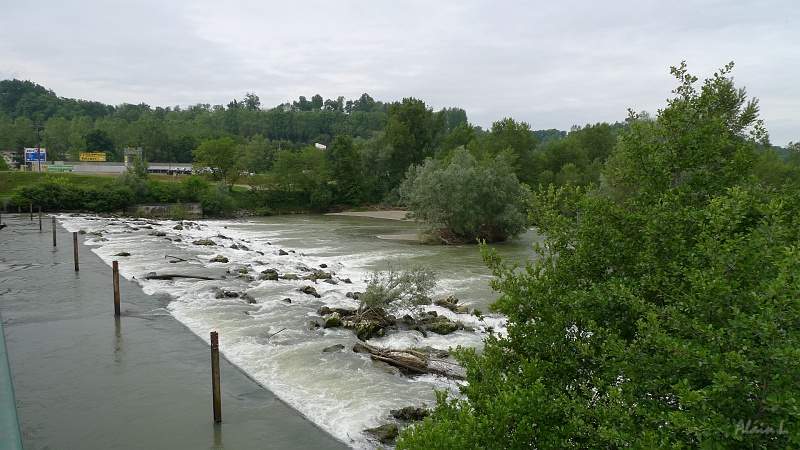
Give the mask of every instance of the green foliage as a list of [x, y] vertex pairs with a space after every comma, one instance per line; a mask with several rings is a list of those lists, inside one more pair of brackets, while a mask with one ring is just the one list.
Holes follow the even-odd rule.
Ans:
[[204, 214], [213, 215], [225, 215], [231, 213], [237, 208], [237, 204], [230, 192], [228, 185], [223, 182], [218, 182], [215, 188], [207, 190], [200, 198]]
[[239, 165], [237, 157], [236, 146], [235, 142], [232, 138], [226, 137], [218, 139], [211, 139], [203, 141], [198, 148], [193, 151], [195, 168], [201, 170], [210, 169], [214, 181], [223, 182], [229, 191], [239, 176]]
[[170, 220], [177, 221], [184, 220], [188, 218], [188, 210], [184, 206], [179, 203], [177, 203], [170, 208]]
[[273, 166], [270, 173], [275, 188], [285, 193], [298, 192], [305, 200], [304, 204], [312, 206], [318, 210], [322, 210], [330, 204], [332, 197], [328, 184], [329, 174], [328, 164], [321, 150], [315, 147], [308, 146], [297, 152], [285, 150], [278, 152]]
[[4, 158], [0, 157], [0, 171], [6, 171], [10, 170], [10, 167], [6, 162]]
[[482, 141], [482, 152], [484, 156], [478, 159], [490, 160], [501, 154], [505, 154], [508, 161], [518, 179], [528, 181], [533, 172], [531, 168], [533, 153], [537, 146], [537, 141], [530, 129], [530, 125], [524, 122], [517, 122], [510, 118], [506, 118], [493, 123], [490, 133], [486, 134]]
[[433, 156], [436, 145], [436, 138], [445, 125], [445, 114], [435, 114], [422, 100], [411, 98], [405, 98], [402, 102], [394, 103], [388, 109], [388, 115], [384, 130], [387, 148], [389, 152], [386, 164], [386, 175], [389, 188], [392, 189], [400, 184], [407, 169], [414, 164], [420, 164], [428, 157]]
[[729, 64], [704, 82], [700, 92], [693, 87], [697, 78], [690, 75], [683, 64], [678, 68], [672, 68], [672, 73], [682, 84], [672, 92], [677, 96], [669, 101], [669, 107], [661, 112], [656, 120], [646, 120], [632, 113], [630, 119], [631, 128], [621, 136], [620, 147], [613, 156], [604, 175], [605, 192], [619, 199], [649, 193], [656, 195], [676, 187], [696, 199], [723, 192], [751, 170], [755, 155], [754, 150], [757, 143], [765, 143], [767, 137], [761, 121], [757, 119], [758, 105], [755, 99], [747, 100], [744, 88], [736, 89], [731, 78], [726, 77], [733, 66]]
[[359, 155], [350, 136], [337, 135], [327, 150], [332, 155], [331, 170], [331, 180], [334, 184], [335, 200], [340, 203], [348, 205], [359, 205], [364, 196], [364, 185], [363, 166]]
[[115, 180], [116, 185], [128, 188], [133, 194], [134, 203], [140, 203], [147, 200], [150, 189], [150, 187], [147, 180], [141, 177], [135, 172], [131, 170], [127, 170], [120, 174]]
[[540, 257], [523, 268], [502, 261], [496, 252], [483, 248], [484, 259], [496, 277], [491, 286], [502, 293], [492, 310], [508, 315], [507, 336], [490, 336], [481, 355], [468, 348], [456, 353], [467, 371], [468, 384], [462, 388], [463, 400], [440, 397], [433, 416], [403, 434], [397, 448], [784, 448], [800, 448], [800, 377], [800, 252], [800, 197], [796, 190], [771, 190], [749, 180], [755, 140], [761, 137], [753, 107], [725, 76], [730, 66], [707, 81], [699, 93], [690, 86], [696, 80], [682, 67], [673, 71], [681, 82], [676, 98], [652, 121], [633, 125], [606, 167], [607, 182], [620, 191], [568, 188], [541, 190], [535, 199], [533, 213], [546, 242], [535, 247]]
[[[48, 176], [38, 177], [38, 181], [33, 184], [21, 184], [14, 189], [12, 204], [18, 206], [27, 206], [31, 201], [35, 207], [41, 206], [43, 211], [75, 211], [86, 210], [94, 212], [108, 212], [117, 211], [134, 202], [134, 194], [128, 186], [116, 183], [109, 185], [105, 183], [99, 183], [80, 185], [71, 182], [72, 177], [54, 176]], [[88, 178], [98, 180], [97, 176]]]
[[365, 291], [360, 297], [361, 305], [360, 309], [370, 308], [374, 310], [393, 311], [400, 309], [410, 309], [415, 312], [423, 305], [431, 304], [430, 296], [436, 285], [436, 276], [432, 269], [425, 267], [415, 267], [398, 271], [392, 267], [387, 271], [374, 271], [367, 281], [367, 287]]
[[518, 235], [526, 229], [526, 212], [529, 193], [516, 178], [508, 162], [501, 156], [494, 159], [488, 166], [480, 165], [471, 154], [462, 148], [456, 151], [451, 162], [445, 166], [444, 163], [429, 159], [421, 166], [412, 167], [400, 189], [401, 198], [418, 220], [424, 221], [430, 228], [430, 232], [446, 243], [475, 242], [479, 239], [491, 242], [504, 240]]
[[175, 203], [180, 202], [183, 196], [182, 184], [170, 181], [148, 180], [148, 195], [147, 197], [148, 201], [159, 203]]
[[211, 187], [203, 178], [198, 175], [191, 175], [180, 182], [181, 192], [181, 201], [188, 202], [198, 202]]
[[531, 185], [544, 185], [553, 184], [557, 187], [564, 186], [568, 183], [573, 185], [584, 186], [599, 182], [600, 170], [603, 164], [614, 148], [618, 140], [619, 128], [605, 123], [594, 124], [583, 127], [573, 127], [569, 134], [562, 138], [548, 141], [532, 156], [529, 162], [529, 179]]

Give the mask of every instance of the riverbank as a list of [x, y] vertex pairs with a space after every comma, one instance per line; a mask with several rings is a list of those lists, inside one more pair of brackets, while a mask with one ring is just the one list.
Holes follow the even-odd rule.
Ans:
[[0, 231], [0, 300], [18, 416], [25, 449], [66, 448], [94, 449], [171, 448], [257, 449], [271, 448], [346, 449], [344, 444], [330, 436], [224, 359], [221, 363], [222, 395], [222, 424], [213, 424], [209, 346], [167, 312], [168, 295], [145, 295], [138, 284], [121, 278], [122, 317], [114, 318], [110, 268], [86, 246], [80, 244], [80, 272], [74, 272], [72, 234], [57, 226], [57, 247], [52, 246], [52, 231], [47, 220], [43, 233], [27, 214], [3, 214], [2, 219], [8, 226]]

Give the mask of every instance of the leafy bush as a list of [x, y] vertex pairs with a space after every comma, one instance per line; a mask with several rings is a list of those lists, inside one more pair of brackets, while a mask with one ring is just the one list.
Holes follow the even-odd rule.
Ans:
[[475, 242], [480, 239], [489, 242], [502, 241], [520, 234], [526, 229], [527, 206], [530, 193], [517, 179], [511, 167], [501, 155], [485, 165], [479, 163], [464, 147], [456, 150], [451, 162], [447, 164], [428, 158], [423, 165], [410, 167], [407, 177], [400, 187], [400, 196], [417, 219], [427, 222], [430, 232], [445, 243]]
[[387, 271], [376, 271], [371, 274], [365, 292], [360, 296], [361, 304], [361, 309], [369, 308], [375, 310], [379, 309], [386, 311], [396, 310], [402, 308], [408, 308], [416, 311], [420, 306], [430, 304], [430, 295], [436, 285], [436, 277], [432, 269], [424, 267], [415, 267], [404, 270], [396, 270], [391, 268]]
[[211, 215], [224, 215], [234, 211], [237, 207], [236, 201], [230, 194], [228, 185], [223, 182], [218, 182], [215, 189], [211, 189], [204, 194], [201, 198], [202, 206], [204, 213]]
[[115, 185], [127, 187], [133, 193], [134, 203], [139, 203], [144, 202], [147, 200], [150, 188], [147, 179], [141, 177], [135, 172], [131, 170], [127, 170], [119, 175], [115, 180]]
[[409, 269], [401, 270], [391, 268], [387, 271], [374, 271], [367, 280], [367, 288], [361, 296], [361, 309], [368, 308], [388, 311], [403, 308], [408, 308], [416, 311], [420, 306], [431, 304], [430, 295], [436, 286], [436, 275], [431, 268], [423, 267], [414, 267]]

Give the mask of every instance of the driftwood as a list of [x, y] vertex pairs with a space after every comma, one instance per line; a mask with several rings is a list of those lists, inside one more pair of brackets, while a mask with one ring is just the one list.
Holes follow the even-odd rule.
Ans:
[[384, 362], [398, 368], [403, 373], [407, 375], [413, 375], [432, 374], [458, 380], [465, 380], [463, 376], [433, 367], [429, 366], [429, 358], [425, 355], [419, 352], [410, 350], [399, 350], [381, 349], [362, 343], [356, 343], [352, 350], [358, 353], [366, 353], [370, 354], [371, 359]]
[[183, 278], [205, 280], [215, 280], [211, 277], [190, 275], [174, 274], [167, 274], [157, 275], [153, 275], [148, 275], [143, 278], [150, 280], [171, 280], [175, 278]]
[[188, 260], [175, 256], [169, 255], [165, 255], [165, 258], [171, 258], [174, 260], [176, 260], [181, 262], [185, 262]]

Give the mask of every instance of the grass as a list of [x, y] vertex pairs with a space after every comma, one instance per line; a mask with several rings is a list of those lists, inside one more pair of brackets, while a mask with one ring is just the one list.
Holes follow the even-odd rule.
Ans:
[[0, 198], [10, 198], [13, 194], [14, 187], [32, 185], [44, 178], [67, 178], [71, 184], [83, 186], [103, 186], [113, 181], [117, 174], [87, 174], [65, 173], [44, 173], [32, 172], [6, 171], [0, 173]]

